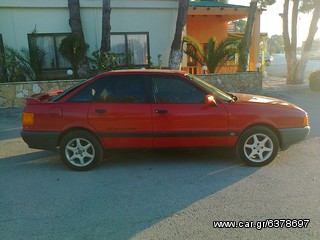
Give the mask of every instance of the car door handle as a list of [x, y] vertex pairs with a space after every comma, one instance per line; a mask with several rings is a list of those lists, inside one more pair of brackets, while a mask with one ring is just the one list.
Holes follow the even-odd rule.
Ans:
[[164, 114], [168, 112], [168, 110], [155, 110], [155, 112], [160, 114]]
[[99, 114], [102, 114], [108, 112], [106, 110], [102, 109], [96, 109], [95, 112]]

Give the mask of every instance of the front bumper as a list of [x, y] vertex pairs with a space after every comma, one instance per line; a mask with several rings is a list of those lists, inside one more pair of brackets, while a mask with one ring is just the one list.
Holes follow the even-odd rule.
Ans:
[[26, 131], [22, 130], [21, 132], [21, 136], [25, 143], [31, 148], [39, 149], [56, 151], [58, 145], [58, 141], [60, 134], [60, 132], [42, 132]]
[[310, 127], [308, 126], [307, 126], [303, 128], [293, 128], [283, 129], [279, 129], [280, 137], [280, 145], [281, 149], [285, 150], [286, 149], [292, 145], [305, 139], [308, 135], [310, 131]]

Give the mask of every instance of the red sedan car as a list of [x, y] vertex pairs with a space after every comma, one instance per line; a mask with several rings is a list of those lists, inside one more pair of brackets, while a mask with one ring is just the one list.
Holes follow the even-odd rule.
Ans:
[[261, 166], [270, 163], [276, 156], [279, 150], [288, 148], [292, 144], [305, 139], [310, 130], [307, 113], [297, 106], [281, 100], [261, 96], [224, 92], [194, 76], [180, 71], [158, 70], [121, 70], [102, 74], [71, 88], [53, 97], [36, 96], [27, 99], [22, 118], [23, 125], [22, 138], [31, 148], [54, 150], [59, 149], [62, 160], [69, 168], [77, 170], [87, 170], [93, 168], [103, 157], [105, 149], [134, 148], [205, 147], [214, 147], [221, 146], [234, 147], [238, 157], [248, 165]]

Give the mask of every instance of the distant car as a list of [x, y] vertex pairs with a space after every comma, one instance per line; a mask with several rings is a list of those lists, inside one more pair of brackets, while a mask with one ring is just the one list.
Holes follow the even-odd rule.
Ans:
[[51, 150], [59, 149], [62, 160], [69, 168], [77, 170], [87, 170], [93, 168], [104, 156], [103, 150], [129, 148], [216, 147], [234, 147], [238, 157], [248, 165], [261, 166], [269, 163], [277, 156], [279, 149], [286, 149], [292, 144], [305, 139], [310, 130], [307, 113], [297, 106], [281, 100], [262, 96], [225, 92], [218, 89], [195, 76], [180, 71], [162, 70], [122, 70], [104, 73], [71, 88], [56, 96], [46, 97], [40, 95], [27, 99], [22, 118], [23, 127], [22, 138], [31, 148]]
[[310, 89], [314, 91], [318, 91], [319, 93], [320, 89], [320, 68], [315, 69], [310, 75], [309, 78], [309, 85]]
[[[268, 67], [269, 66], [271, 65], [271, 64], [274, 60], [273, 56], [266, 54], [264, 54], [264, 59], [264, 60]], [[259, 58], [260, 60], [261, 63], [262, 61], [262, 56], [263, 54], [260, 54]]]

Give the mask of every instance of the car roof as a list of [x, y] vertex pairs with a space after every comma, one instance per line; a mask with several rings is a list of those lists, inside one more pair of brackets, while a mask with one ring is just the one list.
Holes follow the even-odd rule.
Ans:
[[113, 70], [109, 72], [102, 73], [101, 75], [106, 75], [104, 76], [111, 75], [116, 75], [137, 74], [170, 74], [181, 75], [185, 75], [188, 73], [186, 72], [177, 70], [159, 69], [124, 69], [122, 70]]

